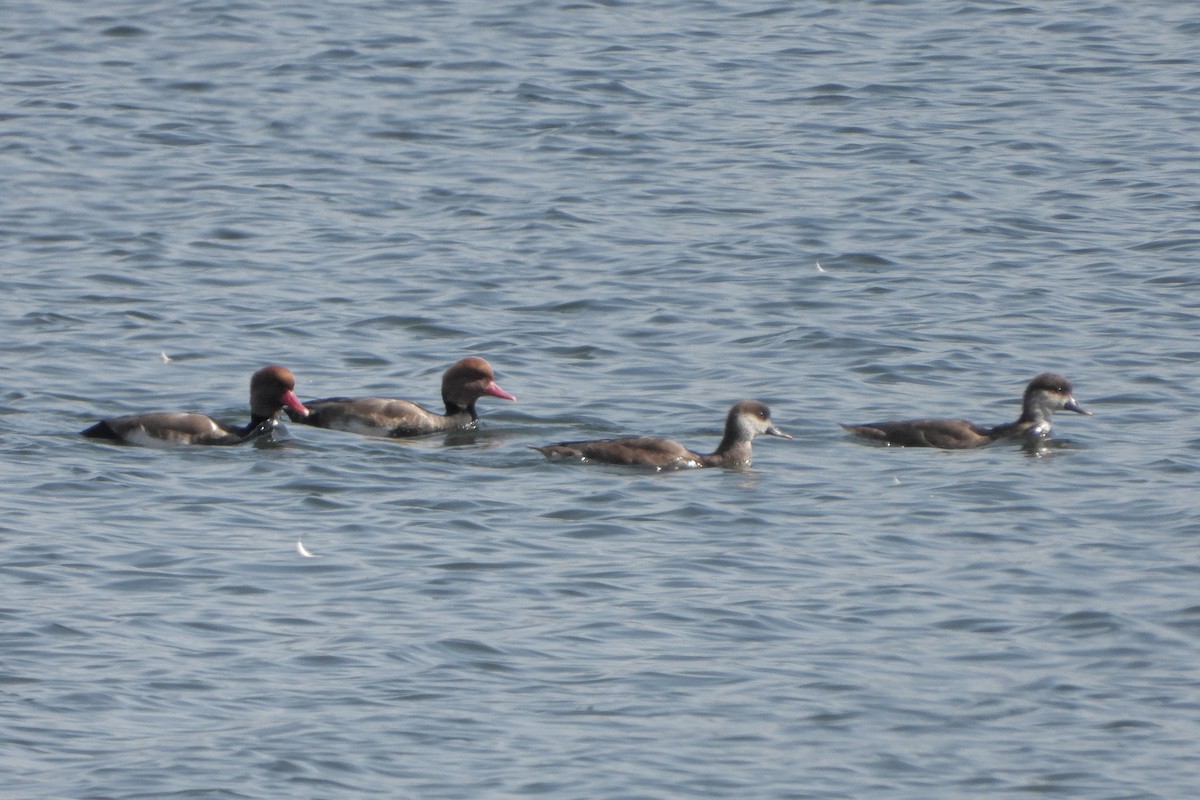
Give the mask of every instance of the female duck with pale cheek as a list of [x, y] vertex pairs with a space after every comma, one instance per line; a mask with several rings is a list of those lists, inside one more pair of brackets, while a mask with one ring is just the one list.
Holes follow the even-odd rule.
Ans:
[[1022, 437], [1038, 439], [1047, 437], [1051, 430], [1050, 415], [1059, 410], [1067, 410], [1084, 415], [1092, 415], [1075, 401], [1071, 384], [1067, 378], [1053, 373], [1044, 373], [1033, 379], [1024, 392], [1022, 413], [1017, 421], [988, 428], [962, 419], [928, 419], [898, 420], [841, 426], [850, 432], [888, 445], [932, 447], [946, 449], [962, 449], [982, 447], [997, 441]]
[[735, 404], [728, 413], [723, 439], [715, 451], [709, 454], [700, 454], [671, 439], [643, 436], [558, 443], [534, 448], [550, 459], [574, 459], [620, 465], [652, 467], [658, 470], [671, 470], [704, 467], [751, 467], [751, 441], [758, 435], [764, 434], [789, 439], [793, 438], [780, 430], [772, 423], [769, 408], [762, 402], [755, 400], [744, 400]]
[[294, 394], [295, 380], [290, 371], [280, 366], [268, 366], [257, 371], [251, 378], [250, 387], [251, 420], [245, 427], [229, 427], [204, 414], [181, 412], [162, 412], [122, 416], [103, 420], [81, 432], [84, 436], [150, 446], [179, 445], [231, 445], [244, 443], [270, 433], [274, 428], [281, 410], [286, 407], [292, 413], [302, 415], [308, 412]]
[[376, 397], [338, 397], [315, 400], [307, 403], [308, 415], [289, 414], [294, 422], [319, 427], [383, 437], [407, 437], [470, 428], [477, 422], [476, 401], [485, 395], [516, 402], [516, 398], [496, 385], [492, 366], [480, 357], [466, 357], [455, 363], [443, 375], [441, 392], [446, 414], [438, 414], [407, 400]]

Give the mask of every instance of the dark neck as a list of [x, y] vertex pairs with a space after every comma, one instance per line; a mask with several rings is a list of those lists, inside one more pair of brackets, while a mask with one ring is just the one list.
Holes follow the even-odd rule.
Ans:
[[252, 414], [250, 422], [245, 426], [235, 431], [241, 438], [245, 438], [255, 433], [259, 428], [273, 419], [275, 415], [266, 416], [258, 414]]
[[475, 400], [466, 405], [461, 405], [444, 398], [445, 409], [445, 416], [450, 417], [465, 414], [469, 415], [470, 420], [474, 421], [478, 419], [475, 406]]

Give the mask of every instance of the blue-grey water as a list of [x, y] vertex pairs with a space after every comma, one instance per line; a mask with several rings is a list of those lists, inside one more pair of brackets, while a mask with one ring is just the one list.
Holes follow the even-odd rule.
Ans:
[[[1184, 1], [964, 0], [943, 2], [194, 0], [183, 2], [12, 0], [0, 15], [0, 497], [0, 795], [25, 798], [1191, 798], [1200, 784], [1200, 422], [1200, 6]], [[281, 443], [234, 448], [144, 449], [83, 440], [77, 432], [101, 417], [143, 410], [197, 410], [244, 422], [249, 374], [273, 362], [296, 372], [301, 397], [383, 393], [437, 406], [440, 372], [464, 354], [485, 355], [518, 404], [484, 398], [480, 431], [399, 443], [295, 426]], [[1034, 454], [1009, 445], [965, 452], [876, 448], [850, 440], [835, 423], [921, 415], [965, 416], [989, 424], [1015, 419], [1024, 383], [1046, 369], [1066, 373], [1094, 417], [1059, 414], [1052, 446]], [[729, 404], [746, 396], [766, 400], [793, 441], [757, 440], [753, 469], [659, 474], [546, 461], [527, 446], [574, 438], [656, 432], [711, 450]]]

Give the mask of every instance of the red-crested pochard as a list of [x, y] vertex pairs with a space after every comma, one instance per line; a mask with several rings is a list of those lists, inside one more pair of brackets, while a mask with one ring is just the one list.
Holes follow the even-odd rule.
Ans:
[[1052, 373], [1044, 373], [1034, 378], [1028, 385], [1024, 393], [1022, 414], [1017, 421], [989, 428], [961, 419], [930, 419], [896, 420], [855, 425], [841, 425], [848, 431], [889, 445], [931, 447], [946, 449], [962, 449], [982, 447], [1000, 440], [1020, 437], [1043, 438], [1049, 435], [1051, 428], [1050, 416], [1057, 410], [1066, 410], [1085, 415], [1093, 413], [1082, 408], [1075, 400], [1071, 383], [1064, 376]]
[[203, 414], [183, 412], [164, 412], [129, 415], [103, 420], [81, 432], [84, 436], [144, 445], [233, 445], [253, 440], [274, 430], [280, 410], [287, 407], [289, 414], [303, 415], [308, 411], [294, 394], [295, 380], [293, 374], [283, 366], [267, 366], [255, 372], [250, 381], [250, 398], [251, 420], [244, 428], [229, 427]]
[[289, 415], [295, 423], [382, 437], [408, 437], [473, 427], [478, 418], [475, 406], [478, 399], [485, 395], [515, 401], [515, 397], [496, 384], [492, 367], [485, 359], [477, 357], [465, 357], [445, 371], [442, 381], [442, 397], [447, 413], [438, 414], [406, 400], [377, 397], [346, 398], [338, 397], [315, 400], [307, 403], [308, 416]]
[[703, 467], [749, 467], [751, 463], [751, 443], [755, 436], [763, 434], [789, 439], [793, 438], [772, 424], [769, 407], [760, 401], [747, 399], [732, 405], [727, 417], [723, 439], [712, 454], [697, 453], [672, 440], [658, 437], [638, 436], [598, 440], [566, 442], [533, 448], [549, 458], [566, 458], [620, 465], [653, 467], [658, 470], [670, 470]]

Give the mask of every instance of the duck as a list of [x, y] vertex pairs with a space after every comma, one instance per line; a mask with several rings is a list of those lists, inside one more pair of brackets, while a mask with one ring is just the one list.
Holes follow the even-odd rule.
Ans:
[[334, 397], [315, 400], [307, 403], [308, 414], [289, 414], [294, 423], [379, 437], [412, 437], [441, 432], [472, 428], [477, 422], [476, 401], [485, 395], [516, 402], [516, 397], [504, 390], [496, 383], [492, 366], [482, 357], [471, 356], [459, 360], [444, 372], [441, 387], [445, 413], [439, 414], [407, 400], [378, 397]]
[[565, 442], [532, 448], [550, 459], [570, 459], [627, 466], [650, 467], [660, 471], [709, 467], [746, 468], [751, 467], [751, 442], [756, 436], [765, 434], [786, 439], [793, 439], [773, 424], [770, 410], [764, 402], [746, 398], [734, 404], [728, 412], [723, 438], [715, 451], [708, 454], [698, 453], [671, 439], [648, 436], [634, 436], [595, 440]]
[[230, 427], [204, 414], [185, 412], [156, 412], [121, 416], [102, 420], [80, 433], [85, 437], [146, 446], [209, 445], [235, 445], [251, 441], [270, 434], [276, 428], [281, 409], [287, 408], [290, 413], [303, 417], [308, 411], [294, 393], [295, 379], [291, 371], [282, 366], [272, 365], [261, 368], [252, 375], [250, 382], [250, 421], [245, 427]]
[[987, 427], [962, 419], [927, 419], [897, 420], [860, 424], [840, 424], [844, 429], [854, 434], [889, 445], [949, 449], [965, 449], [982, 447], [998, 441], [1024, 438], [1036, 440], [1046, 438], [1051, 432], [1051, 415], [1058, 410], [1066, 410], [1091, 417], [1092, 412], [1081, 407], [1074, 397], [1072, 384], [1067, 378], [1059, 374], [1047, 372], [1033, 378], [1024, 391], [1021, 416], [1014, 422]]

